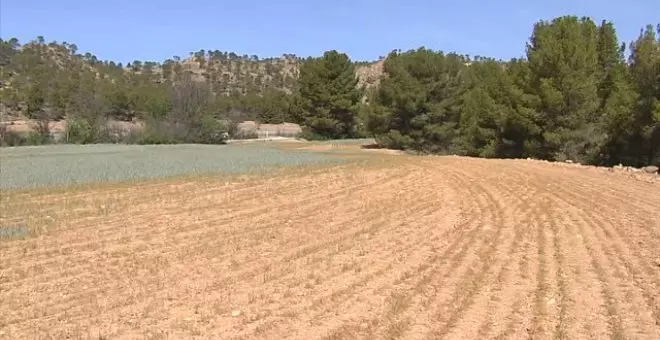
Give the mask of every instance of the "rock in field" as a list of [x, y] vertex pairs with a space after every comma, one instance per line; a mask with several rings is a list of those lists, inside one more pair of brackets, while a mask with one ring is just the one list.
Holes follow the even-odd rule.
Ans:
[[659, 168], [656, 166], [647, 166], [641, 169], [646, 173], [653, 174], [658, 173]]

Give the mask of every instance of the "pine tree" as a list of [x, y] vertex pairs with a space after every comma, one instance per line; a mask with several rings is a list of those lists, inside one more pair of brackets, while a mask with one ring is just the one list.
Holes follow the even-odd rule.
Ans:
[[409, 149], [425, 152], [444, 152], [451, 148], [457, 129], [458, 118], [457, 96], [460, 85], [460, 74], [464, 68], [465, 57], [455, 54], [447, 54], [421, 48], [403, 53], [395, 51], [389, 54], [384, 63], [385, 77], [369, 101], [374, 106], [367, 115], [367, 129], [374, 134], [379, 143], [392, 148]]
[[598, 132], [604, 139], [599, 156], [594, 162], [602, 164], [612, 165], [619, 162], [630, 163], [631, 160], [626, 157], [631, 153], [629, 140], [632, 129], [634, 104], [636, 95], [631, 86], [628, 69], [623, 56], [625, 45], [619, 45], [618, 39], [613, 24], [604, 20], [599, 28], [598, 40], [599, 80], [599, 92], [601, 118], [598, 122]]
[[640, 34], [639, 38], [632, 43], [630, 60], [633, 83], [636, 90], [639, 95], [635, 107], [633, 122], [631, 128], [631, 150], [637, 150], [636, 154], [630, 156], [636, 156], [637, 165], [660, 163], [660, 42], [653, 27], [649, 24]]
[[599, 120], [598, 79], [598, 27], [588, 18], [579, 18], [572, 16], [567, 16], [554, 19], [551, 23], [543, 21], [536, 24], [527, 49], [527, 55], [533, 75], [532, 84], [533, 90], [541, 100], [540, 105], [537, 109], [541, 114], [540, 120], [544, 142], [543, 156], [552, 159], [571, 159], [583, 162], [591, 162], [598, 154], [602, 142], [595, 130], [594, 121]]
[[356, 115], [357, 105], [361, 97], [361, 92], [356, 86], [358, 81], [353, 65], [347, 55], [333, 50], [324, 53], [323, 57], [315, 59], [309, 59], [301, 66], [297, 89], [298, 96], [301, 100], [302, 115], [301, 119], [313, 134], [321, 138], [344, 138], [356, 136]]
[[[514, 73], [507, 71], [507, 64], [490, 59], [476, 61], [470, 65], [466, 73], [465, 85], [467, 89], [462, 96], [460, 129], [461, 133], [459, 141], [461, 148], [467, 155], [487, 157], [520, 157], [533, 156], [535, 149], [535, 138], [539, 131], [535, 121], [536, 115], [529, 108], [524, 96], [522, 89], [517, 86], [513, 78]], [[518, 65], [512, 60], [511, 65]]]

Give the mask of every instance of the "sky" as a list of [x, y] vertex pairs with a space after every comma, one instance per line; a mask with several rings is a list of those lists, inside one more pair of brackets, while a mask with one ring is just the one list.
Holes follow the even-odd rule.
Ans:
[[589, 16], [599, 23], [603, 18], [614, 22], [620, 39], [626, 42], [634, 40], [645, 25], [660, 23], [660, 0], [557, 0], [553, 1], [507, 0], [492, 1], [346, 0], [321, 1], [307, 0], [238, 0], [230, 1], [216, 0], [164, 0], [154, 1], [126, 0], [104, 1], [82, 0], [0, 0], [0, 36], [4, 39], [15, 37], [22, 43], [43, 35], [47, 41], [76, 43], [80, 53], [91, 52], [100, 59], [126, 63], [135, 60], [161, 61], [174, 56], [184, 57], [199, 49], [224, 51], [266, 57], [276, 57], [288, 52], [301, 56], [317, 56], [330, 49], [346, 53], [354, 60], [374, 60], [396, 49], [408, 50], [422, 46], [436, 50], [504, 59], [524, 56], [525, 48], [535, 22], [565, 15]]

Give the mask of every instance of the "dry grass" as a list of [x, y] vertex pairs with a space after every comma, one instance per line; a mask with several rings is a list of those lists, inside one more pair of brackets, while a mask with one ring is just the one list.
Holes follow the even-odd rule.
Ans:
[[[455, 157], [420, 157], [369, 154], [368, 160], [348, 164], [283, 171], [270, 175], [170, 179], [130, 185], [90, 185], [71, 190], [27, 190], [2, 194], [0, 225], [28, 225], [30, 234], [0, 241], [0, 339], [72, 338], [77, 339], [228, 339], [293, 339], [574, 338], [624, 338], [655, 339], [660, 333], [660, 271], [654, 261], [660, 256], [660, 184], [639, 182], [627, 177], [525, 161], [483, 160]], [[340, 147], [344, 150], [359, 152], [356, 147]]]

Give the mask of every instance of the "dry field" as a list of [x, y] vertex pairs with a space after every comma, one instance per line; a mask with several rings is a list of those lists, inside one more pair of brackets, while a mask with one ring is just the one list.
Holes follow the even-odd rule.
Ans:
[[0, 339], [492, 339], [660, 339], [660, 181], [638, 181], [629, 176], [523, 160], [484, 160], [456, 157], [419, 157], [370, 153], [363, 159], [337, 165], [295, 169], [264, 175], [151, 181], [130, 185], [98, 185], [63, 192], [43, 189], [3, 194], [1, 221], [5, 225], [24, 223], [38, 227], [25, 237], [0, 240]]

